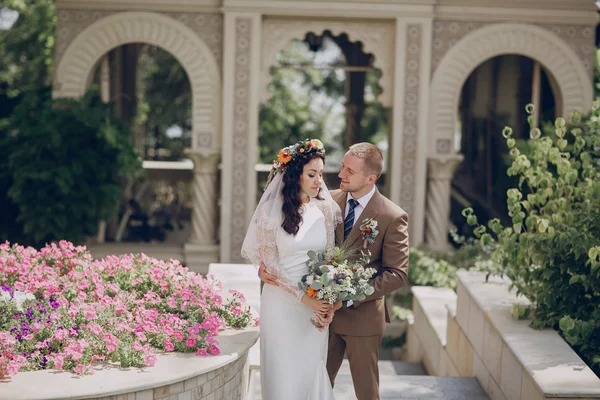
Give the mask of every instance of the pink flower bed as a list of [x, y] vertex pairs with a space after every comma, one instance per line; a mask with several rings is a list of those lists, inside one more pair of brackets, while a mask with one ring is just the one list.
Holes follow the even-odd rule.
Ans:
[[0, 378], [23, 371], [48, 369], [67, 370], [79, 374], [92, 373], [94, 364], [112, 363], [125, 367], [142, 367], [155, 365], [157, 352], [194, 352], [200, 356], [218, 355], [220, 351], [216, 337], [219, 331], [227, 327], [242, 328], [255, 321], [241, 293], [232, 291], [231, 300], [225, 303], [219, 293], [221, 288], [219, 282], [190, 271], [176, 261], [164, 262], [143, 255], [113, 256], [94, 261], [85, 247], [77, 247], [65, 240], [38, 250], [7, 243], [0, 245]]

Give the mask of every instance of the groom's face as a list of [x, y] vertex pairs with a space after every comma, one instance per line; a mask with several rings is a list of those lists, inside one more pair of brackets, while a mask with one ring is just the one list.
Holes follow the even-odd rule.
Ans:
[[372, 180], [365, 170], [364, 160], [350, 153], [346, 153], [343, 160], [341, 170], [338, 176], [341, 180], [340, 189], [345, 192], [359, 192], [367, 186], [372, 184]]

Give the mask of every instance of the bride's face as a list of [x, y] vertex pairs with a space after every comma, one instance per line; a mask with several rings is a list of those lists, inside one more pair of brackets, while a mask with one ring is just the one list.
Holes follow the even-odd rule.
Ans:
[[302, 174], [300, 177], [300, 185], [302, 193], [312, 198], [317, 196], [319, 192], [323, 179], [324, 164], [322, 158], [314, 158], [314, 159], [305, 165], [304, 165]]

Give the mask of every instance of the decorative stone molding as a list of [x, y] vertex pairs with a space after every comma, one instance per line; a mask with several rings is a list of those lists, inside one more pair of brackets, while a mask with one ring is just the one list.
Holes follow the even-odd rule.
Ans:
[[218, 262], [219, 256], [219, 250], [217, 238], [218, 232], [218, 197], [217, 176], [218, 164], [220, 160], [220, 154], [188, 149], [184, 152], [194, 162], [192, 188], [192, 197], [193, 201], [192, 214], [192, 230], [190, 238], [184, 247], [185, 262], [189, 269], [206, 275], [210, 263]]
[[213, 245], [217, 243], [216, 237], [217, 227], [217, 188], [217, 169], [221, 154], [215, 153], [208, 154], [189, 149], [185, 153], [194, 162], [192, 189], [193, 206], [192, 219], [192, 231], [189, 243], [203, 245]]
[[[494, 22], [484, 22], [484, 20], [453, 20], [439, 19], [435, 21], [433, 28], [432, 59], [432, 71], [435, 71], [445, 54], [460, 40], [468, 34], [478, 29], [492, 25]], [[532, 24], [529, 26], [538, 26], [551, 32], [560, 38], [571, 47], [581, 61], [589, 76], [592, 77], [594, 68], [594, 52], [595, 24], [579, 25], [537, 24]], [[536, 20], [542, 20], [538, 14]]]
[[260, 14], [238, 13], [225, 13], [224, 81], [224, 101], [223, 132], [224, 142], [222, 184], [222, 201], [221, 218], [223, 222], [221, 229], [221, 262], [244, 263], [240, 253], [247, 226], [255, 204], [256, 180], [255, 168], [258, 131], [258, 107], [259, 103], [258, 87], [260, 63], [260, 38], [261, 18]]
[[[435, 147], [439, 139], [453, 140], [455, 131], [459, 98], [463, 84], [474, 69], [487, 59], [504, 54], [520, 54], [537, 60], [547, 69], [557, 82], [563, 106], [562, 115], [568, 116], [573, 109], [587, 110], [591, 105], [593, 94], [592, 82], [588, 73], [577, 55], [569, 45], [555, 34], [538, 26], [518, 24], [494, 24], [473, 30], [466, 35], [450, 48], [441, 61], [434, 74], [431, 87], [431, 114], [434, 116], [431, 129], [430, 146]], [[434, 40], [434, 50], [439, 43]]]
[[291, 41], [295, 39], [302, 40], [308, 32], [312, 32], [320, 36], [327, 29], [337, 36], [343, 33], [347, 34], [351, 41], [359, 41], [363, 43], [364, 51], [371, 54], [375, 57], [374, 66], [382, 71], [380, 82], [383, 91], [378, 100], [387, 107], [391, 107], [393, 95], [394, 57], [394, 46], [395, 30], [393, 21], [373, 22], [343, 22], [332, 20], [320, 20], [316, 19], [302, 20], [271, 18], [265, 18], [263, 22], [262, 47], [263, 53], [262, 57], [261, 74], [262, 78], [261, 87], [264, 99], [268, 99], [269, 95], [267, 86], [271, 80], [270, 69], [279, 65], [277, 58], [278, 52], [288, 47]]
[[[221, 81], [219, 67], [214, 54], [203, 39], [186, 25], [201, 22], [208, 17], [201, 15], [194, 17], [184, 14], [176, 14], [178, 19], [161, 14], [145, 12], [128, 12], [116, 13], [93, 11], [59, 11], [57, 60], [59, 59], [54, 81], [54, 97], [78, 97], [83, 95], [87, 90], [95, 68], [101, 57], [110, 50], [118, 46], [129, 43], [140, 42], [158, 46], [170, 52], [181, 63], [189, 78], [193, 94], [192, 117], [193, 131], [192, 144], [193, 148], [208, 147], [218, 151], [221, 147], [220, 114]], [[70, 30], [68, 22], [72, 16], [79, 27], [74, 31]], [[221, 16], [215, 16], [213, 22], [216, 27], [221, 23]], [[72, 41], [67, 47], [65, 35], [74, 35]], [[215, 36], [213, 42], [218, 42], [220, 37]]]
[[448, 250], [448, 243], [447, 238], [449, 226], [450, 208], [450, 199], [451, 181], [455, 171], [458, 166], [465, 158], [461, 155], [447, 155], [428, 160], [428, 175], [426, 225], [426, 242], [428, 247], [433, 250], [440, 251]]
[[[100, 19], [117, 13], [117, 7], [97, 9], [64, 9], [57, 5], [57, 21], [56, 44], [55, 65], [58, 65], [66, 49], [79, 34], [90, 25]], [[197, 34], [207, 45], [210, 49], [219, 67], [222, 65], [222, 40], [223, 18], [220, 13], [198, 13], [166, 12], [162, 14], [171, 17], [181, 22]], [[75, 0], [80, 4], [81, 0]]]
[[195, 12], [217, 12], [221, 10], [222, 0], [171, 0], [167, 2], [163, 0], [129, 0], [125, 1], [121, 0], [56, 0], [56, 4], [57, 8], [87, 9], [95, 9], [127, 11], [137, 10], [144, 11], [160, 11]]
[[406, 46], [404, 50], [405, 72], [403, 81], [404, 87], [404, 114], [401, 121], [403, 125], [402, 151], [401, 156], [402, 163], [401, 168], [400, 206], [412, 217], [416, 204], [415, 191], [418, 156], [419, 123], [421, 122], [419, 118], [420, 100], [421, 93], [420, 88], [424, 79], [421, 75], [422, 60], [421, 60], [423, 28], [421, 24], [407, 24], [406, 29]]

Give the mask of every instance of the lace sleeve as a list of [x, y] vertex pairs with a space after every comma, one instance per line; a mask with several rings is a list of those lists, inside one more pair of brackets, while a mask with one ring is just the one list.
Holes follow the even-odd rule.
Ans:
[[270, 273], [276, 276], [280, 288], [281, 288], [294, 297], [300, 302], [305, 292], [301, 289], [300, 289], [297, 282], [293, 282], [291, 278], [287, 275], [280, 265], [279, 254], [277, 247], [277, 242], [276, 231], [259, 226], [257, 230], [258, 242], [258, 250], [260, 259]]

